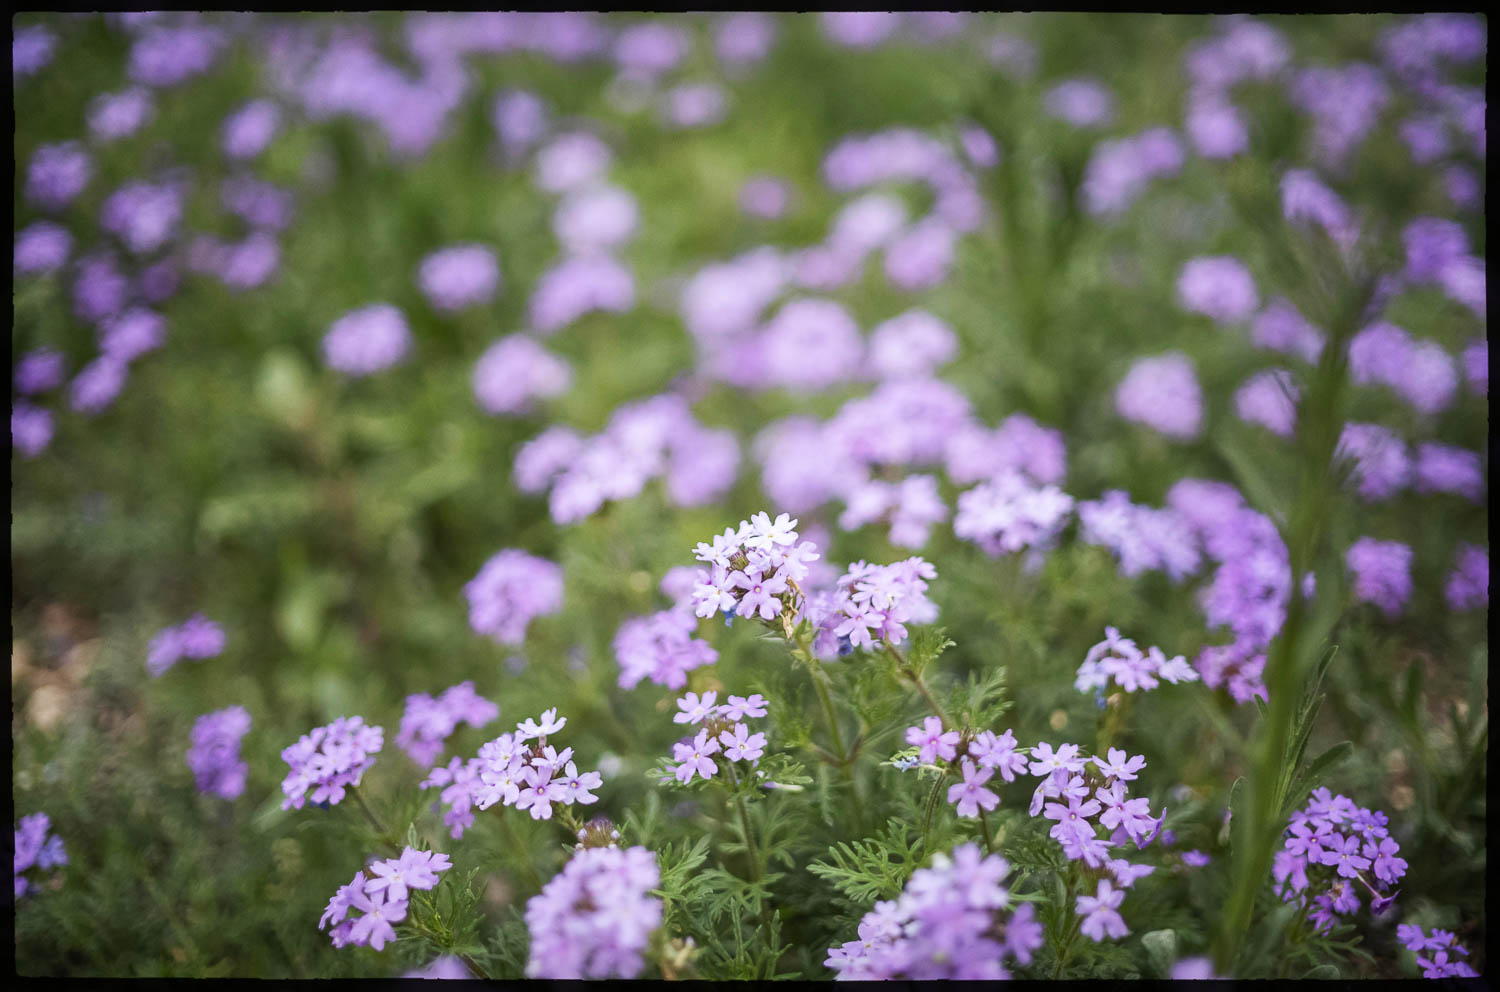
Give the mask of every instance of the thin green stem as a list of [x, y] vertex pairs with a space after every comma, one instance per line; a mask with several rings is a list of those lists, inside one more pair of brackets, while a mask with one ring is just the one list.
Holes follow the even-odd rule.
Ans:
[[985, 840], [986, 854], [993, 854], [994, 850], [993, 839], [987, 817], [987, 813], [981, 806], [980, 811], [980, 818]]
[[519, 838], [510, 822], [509, 817], [502, 812], [499, 818], [507, 838], [513, 850], [519, 853], [533, 888], [540, 890], [543, 886], [540, 876], [531, 860], [529, 849]]
[[836, 752], [838, 763], [848, 783], [857, 827], [862, 831], [866, 828], [865, 812], [853, 771], [851, 755], [845, 747], [836, 712], [827, 686], [828, 676], [810, 649], [798, 644], [809, 664], [815, 690], [819, 698]]
[[887, 642], [882, 642], [882, 648], [897, 664], [902, 675], [912, 682], [932, 710], [939, 718], [946, 729], [954, 725], [933, 695], [921, 674], [914, 669], [899, 649]]
[[747, 807], [739, 790], [739, 779], [733, 767], [733, 762], [726, 762], [726, 767], [746, 844], [747, 855], [750, 865], [752, 880], [758, 883], [762, 881], [763, 875], [758, 848], [755, 839]]
[[356, 786], [350, 785], [348, 789], [349, 794], [353, 796], [359, 808], [384, 843], [398, 851], [403, 846], [395, 840], [393, 835], [385, 829], [368, 805]]

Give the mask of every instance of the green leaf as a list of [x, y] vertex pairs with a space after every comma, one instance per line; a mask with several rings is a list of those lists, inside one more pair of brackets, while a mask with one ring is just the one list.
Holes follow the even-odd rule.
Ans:
[[1300, 805], [1312, 789], [1316, 787], [1323, 775], [1354, 752], [1351, 741], [1344, 741], [1330, 747], [1299, 771], [1292, 780], [1292, 784], [1283, 798], [1281, 809], [1283, 817], [1287, 816]]
[[1169, 929], [1160, 929], [1143, 934], [1141, 940], [1151, 964], [1159, 975], [1165, 976], [1177, 958], [1177, 942], [1175, 930]]
[[1333, 964], [1323, 963], [1311, 969], [1301, 977], [1305, 979], [1316, 980], [1338, 980], [1341, 976], [1339, 971]]

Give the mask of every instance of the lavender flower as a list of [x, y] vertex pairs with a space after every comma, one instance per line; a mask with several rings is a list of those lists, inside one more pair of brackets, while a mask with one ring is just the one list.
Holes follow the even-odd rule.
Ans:
[[690, 39], [681, 27], [658, 20], [649, 20], [627, 27], [615, 38], [614, 59], [625, 75], [637, 78], [650, 79], [669, 71], [685, 58], [690, 48]]
[[226, 637], [222, 627], [200, 613], [192, 616], [180, 625], [163, 629], [153, 639], [148, 648], [147, 667], [152, 677], [158, 677], [182, 659], [203, 660], [218, 656], [226, 647]]
[[240, 758], [240, 741], [251, 728], [250, 713], [242, 706], [231, 707], [202, 715], [195, 721], [191, 734], [192, 746], [186, 756], [187, 764], [194, 774], [198, 791], [233, 800], [243, 793], [249, 765]]
[[1472, 342], [1464, 349], [1463, 356], [1464, 373], [1471, 391], [1482, 396], [1487, 395], [1487, 341], [1481, 338]]
[[768, 176], [759, 176], [749, 179], [741, 188], [739, 198], [740, 209], [749, 216], [767, 219], [775, 219], [781, 217], [786, 212], [790, 199], [790, 189], [784, 181]]
[[643, 953], [662, 919], [662, 901], [650, 894], [661, 879], [655, 856], [645, 848], [590, 847], [575, 853], [563, 870], [526, 904], [525, 919], [532, 939], [525, 973], [529, 978], [564, 979], [636, 978], [645, 966]]
[[54, 433], [53, 416], [49, 410], [18, 400], [12, 407], [11, 426], [13, 448], [29, 459], [37, 456], [49, 446]]
[[1317, 361], [1323, 346], [1323, 333], [1308, 322], [1295, 307], [1283, 298], [1278, 297], [1270, 302], [1266, 308], [1256, 317], [1252, 326], [1252, 341], [1257, 346], [1301, 358], [1304, 362], [1313, 363]]
[[1296, 388], [1288, 371], [1283, 369], [1273, 369], [1259, 373], [1247, 380], [1235, 394], [1236, 412], [1242, 420], [1262, 425], [1279, 437], [1292, 437], [1296, 416], [1296, 406], [1300, 391]]
[[131, 135], [151, 120], [154, 114], [154, 107], [149, 90], [139, 87], [134, 87], [115, 93], [100, 94], [91, 101], [88, 111], [88, 123], [91, 135], [97, 142], [111, 142]]
[[477, 695], [472, 681], [465, 681], [449, 688], [436, 698], [426, 694], [408, 695], [396, 742], [418, 765], [431, 766], [441, 753], [445, 742], [461, 723], [480, 728], [499, 717], [499, 707], [491, 701]]
[[518, 644], [524, 641], [526, 628], [534, 617], [555, 613], [561, 609], [563, 600], [563, 579], [561, 567], [517, 549], [505, 549], [492, 556], [464, 589], [469, 605], [469, 620], [472, 628], [502, 644]]
[[929, 289], [941, 284], [947, 277], [954, 258], [955, 232], [948, 224], [936, 218], [930, 218], [917, 224], [891, 241], [884, 254], [884, 270], [892, 285], [900, 289], [915, 290]]
[[291, 769], [281, 785], [284, 794], [283, 809], [302, 808], [305, 802], [337, 804], [343, 800], [347, 788], [357, 786], [365, 772], [373, 766], [376, 755], [383, 747], [383, 728], [366, 725], [360, 716], [350, 718], [340, 717], [328, 725], [315, 728], [280, 753]]
[[1080, 190], [1084, 208], [1092, 216], [1111, 216], [1120, 214], [1139, 198], [1153, 179], [1176, 173], [1182, 165], [1183, 154], [1180, 143], [1169, 129], [1153, 128], [1129, 138], [1102, 141], [1096, 146], [1086, 167]]
[[1179, 304], [1186, 310], [1205, 314], [1221, 324], [1237, 323], [1246, 319], [1259, 307], [1259, 297], [1252, 277], [1243, 264], [1231, 256], [1193, 258], [1182, 267], [1177, 284]]
[[720, 60], [730, 66], [739, 67], [763, 60], [774, 43], [778, 33], [777, 23], [765, 14], [756, 12], [737, 12], [726, 17], [716, 25], [714, 33], [715, 39], [715, 50]]
[[547, 110], [541, 99], [529, 91], [511, 89], [504, 91], [497, 96], [492, 109], [491, 119], [502, 145], [511, 156], [518, 156], [532, 146], [544, 136], [547, 125]]
[[269, 144], [275, 136], [280, 125], [280, 113], [275, 103], [265, 99], [256, 99], [237, 109], [224, 123], [221, 134], [221, 148], [226, 156], [236, 160], [251, 159], [259, 155]]
[[768, 383], [799, 391], [815, 391], [851, 377], [863, 362], [863, 341], [858, 327], [843, 306], [831, 301], [816, 299], [798, 299], [785, 304], [766, 325], [762, 337]]
[[43, 25], [31, 25], [13, 30], [13, 82], [34, 75], [52, 61], [57, 37]]
[[1113, 888], [1109, 880], [1100, 879], [1095, 896], [1080, 895], [1076, 901], [1075, 912], [1085, 918], [1080, 928], [1082, 933], [1097, 943], [1105, 939], [1118, 939], [1127, 935], [1129, 931], [1117, 910], [1124, 898], [1124, 892]]
[[1354, 578], [1354, 592], [1357, 599], [1377, 605], [1388, 618], [1398, 615], [1412, 591], [1412, 581], [1410, 573], [1411, 548], [1399, 542], [1388, 542], [1362, 537], [1346, 551], [1346, 563]]
[[1173, 351], [1158, 356], [1137, 360], [1115, 391], [1116, 412], [1127, 419], [1144, 424], [1175, 440], [1193, 440], [1199, 435], [1202, 416], [1202, 398], [1192, 362], [1184, 353]]
[[165, 320], [159, 314], [144, 308], [136, 307], [104, 321], [97, 330], [102, 354], [120, 363], [128, 363], [143, 354], [161, 347], [165, 340]]
[[466, 760], [454, 756], [447, 767], [434, 767], [418, 787], [423, 789], [441, 787], [440, 804], [448, 807], [443, 816], [444, 824], [449, 827], [451, 836], [455, 839], [460, 839], [466, 829], [474, 824], [472, 809], [477, 802], [479, 793], [487, 788], [480, 777], [485, 763], [479, 758]]
[[638, 221], [638, 210], [634, 197], [624, 190], [610, 186], [598, 186], [571, 191], [559, 206], [553, 218], [552, 227], [560, 242], [571, 252], [577, 254], [608, 250], [620, 246], [634, 234]]
[[955, 535], [973, 542], [990, 555], [1010, 554], [1030, 548], [1046, 549], [1053, 545], [1073, 510], [1073, 499], [1053, 485], [1035, 486], [1018, 472], [1006, 471], [959, 495], [953, 525]]
[[1012, 903], [1003, 883], [1011, 867], [1001, 855], [982, 856], [977, 845], [970, 843], [955, 847], [951, 857], [941, 852], [934, 855], [930, 866], [914, 872], [897, 900], [877, 902], [859, 923], [858, 939], [830, 949], [825, 963], [840, 980], [872, 980], [1007, 979], [1006, 959], [1025, 966], [1043, 942], [1043, 933], [1030, 903], [1023, 903], [1006, 918], [1001, 915]]
[[31, 158], [27, 174], [26, 194], [28, 200], [47, 210], [58, 210], [73, 200], [89, 182], [93, 173], [93, 160], [78, 142], [70, 141], [39, 146]]
[[90, 415], [100, 412], [113, 403], [123, 388], [129, 370], [126, 364], [108, 355], [101, 355], [78, 372], [70, 384], [70, 405], [74, 410]]
[[1080, 526], [1079, 537], [1084, 543], [1108, 547], [1118, 559], [1121, 573], [1130, 578], [1149, 570], [1164, 571], [1173, 582], [1180, 582], [1197, 571], [1202, 561], [1196, 535], [1189, 521], [1181, 514], [1170, 508], [1157, 509], [1132, 503], [1123, 490], [1107, 490], [1099, 500], [1079, 502], [1077, 509]]
[[[39, 872], [69, 864], [68, 858], [61, 839], [55, 834], [48, 836], [52, 826], [47, 814], [39, 812], [23, 817], [14, 832], [14, 897], [18, 899], [24, 895], [41, 890], [36, 878]], [[28, 872], [33, 873], [30, 879], [24, 875]]]
[[27, 396], [52, 390], [62, 383], [66, 374], [65, 357], [61, 351], [49, 348], [42, 348], [26, 353], [16, 365], [13, 381], [17, 392]]
[[410, 890], [433, 890], [440, 883], [439, 875], [452, 867], [447, 855], [439, 852], [422, 851], [406, 846], [399, 858], [371, 862], [369, 869], [371, 876], [365, 884], [365, 894], [385, 891], [387, 900], [405, 902], [409, 900]]
[[513, 335], [498, 340], [487, 349], [476, 364], [472, 379], [473, 392], [480, 407], [490, 414], [518, 414], [528, 412], [537, 400], [554, 398], [567, 392], [572, 382], [572, 368], [566, 361], [551, 354], [530, 338], [520, 335]]
[[1431, 979], [1450, 977], [1479, 977], [1478, 973], [1469, 965], [1457, 958], [1469, 956], [1468, 949], [1459, 944], [1454, 933], [1434, 928], [1429, 936], [1420, 926], [1412, 924], [1400, 924], [1397, 928], [1398, 938], [1407, 949], [1420, 954], [1427, 952], [1426, 957], [1418, 956], [1415, 961], [1423, 970], [1423, 977]]
[[225, 209], [240, 217], [253, 227], [282, 230], [291, 222], [294, 204], [291, 193], [269, 183], [262, 182], [246, 176], [228, 178], [222, 183], [220, 200]]
[[1455, 569], [1450, 573], [1444, 595], [1451, 610], [1458, 611], [1487, 607], [1489, 601], [1488, 590], [1489, 583], [1488, 556], [1486, 549], [1475, 545], [1465, 543], [1459, 545], [1455, 558]]
[[131, 49], [128, 71], [130, 80], [150, 86], [171, 86], [204, 72], [211, 67], [223, 47], [225, 39], [218, 31], [208, 26], [192, 23], [179, 26], [150, 26], [140, 33]]
[[129, 250], [136, 255], [151, 253], [165, 245], [175, 232], [183, 212], [183, 191], [177, 184], [134, 182], [122, 186], [105, 201], [100, 218], [101, 227], [117, 235]]
[[493, 299], [500, 282], [499, 266], [494, 253], [482, 244], [465, 244], [444, 249], [424, 257], [419, 272], [419, 283], [425, 296], [436, 309], [451, 312], [488, 302]]
[[885, 41], [898, 27], [900, 15], [894, 12], [860, 11], [831, 11], [820, 14], [820, 25], [824, 34], [831, 40], [846, 47], [855, 48], [873, 47]]
[[1291, 814], [1282, 850], [1276, 853], [1271, 870], [1275, 886], [1284, 900], [1314, 907], [1308, 918], [1316, 931], [1327, 932], [1337, 921], [1338, 916], [1354, 913], [1360, 906], [1359, 888], [1369, 893], [1372, 912], [1380, 913], [1394, 899], [1385, 893], [1406, 874], [1407, 862], [1399, 857], [1399, 846], [1389, 833], [1385, 813], [1358, 807], [1344, 795], [1333, 796], [1328, 788], [1316, 788], [1305, 806]]
[[584, 132], [572, 132], [556, 137], [538, 152], [536, 163], [536, 182], [539, 187], [549, 192], [559, 193], [591, 184], [602, 177], [609, 167], [612, 156], [608, 148], [597, 138]]
[[624, 313], [635, 305], [635, 282], [630, 270], [613, 258], [601, 254], [569, 258], [550, 269], [538, 280], [529, 302], [529, 314], [532, 327], [542, 334], [551, 334], [592, 311]]
[[[1081, 692], [1094, 690], [1107, 695], [1109, 683], [1128, 693], [1157, 688], [1160, 679], [1174, 684], [1199, 680], [1199, 673], [1190, 667], [1182, 655], [1168, 659], [1160, 648], [1154, 647], [1143, 653], [1130, 638], [1121, 638], [1116, 628], [1107, 626], [1105, 639], [1090, 649], [1078, 670], [1074, 685]], [[1111, 767], [1100, 763], [1107, 775]], [[1114, 761], [1114, 751], [1109, 756]]]
[[1361, 142], [1374, 126], [1390, 97], [1390, 90], [1378, 69], [1366, 63], [1353, 62], [1340, 67], [1312, 67], [1300, 71], [1290, 83], [1292, 101], [1313, 116], [1314, 122], [1314, 140], [1316, 149], [1323, 162], [1332, 165], [1340, 165]]
[[[368, 881], [363, 872], [359, 872], [349, 884], [340, 888], [330, 901], [319, 923], [320, 930], [330, 923], [335, 924], [330, 935], [334, 947], [355, 946], [368, 946], [377, 951], [382, 950], [385, 944], [397, 940], [393, 925], [406, 917], [409, 905], [406, 900], [393, 898], [387, 889], [367, 891]], [[358, 917], [347, 917], [351, 909], [359, 910], [363, 915]]]
[[671, 689], [681, 689], [686, 683], [687, 671], [716, 662], [719, 654], [707, 642], [693, 636], [697, 625], [690, 609], [675, 608], [643, 617], [628, 618], [621, 625], [614, 638], [613, 647], [620, 670], [618, 685], [624, 689], [634, 688], [643, 678]]
[[325, 361], [329, 367], [350, 376], [361, 377], [389, 368], [403, 359], [410, 348], [411, 336], [405, 319], [400, 310], [390, 304], [378, 303], [348, 312], [334, 322], [323, 339], [322, 346]]
[[1340, 457], [1354, 460], [1353, 478], [1359, 495], [1367, 501], [1380, 501], [1386, 499], [1408, 484], [1412, 470], [1405, 443], [1385, 428], [1372, 424], [1350, 423], [1345, 425], [1340, 437], [1336, 454]]
[[724, 89], [712, 83], [695, 83], [673, 87], [663, 95], [660, 110], [664, 122], [671, 127], [686, 129], [706, 126], [717, 123], [724, 118], [727, 108], [727, 97]]
[[1425, 443], [1418, 446], [1415, 468], [1415, 488], [1422, 493], [1447, 492], [1458, 494], [1475, 502], [1480, 501], [1484, 483], [1484, 475], [1478, 454], [1464, 449], [1435, 443]]
[[14, 245], [14, 273], [18, 274], [50, 273], [61, 267], [67, 259], [72, 247], [72, 238], [68, 231], [60, 226], [46, 221], [37, 221], [17, 234]]
[[1215, 95], [1195, 95], [1190, 104], [1185, 121], [1185, 128], [1196, 151], [1205, 158], [1222, 159], [1231, 158], [1245, 151], [1249, 143], [1248, 129], [1242, 117], [1233, 105]]
[[1088, 128], [1105, 126], [1112, 122], [1115, 114], [1113, 94], [1098, 81], [1090, 78], [1078, 78], [1065, 81], [1051, 88], [1044, 96], [1043, 105], [1046, 113], [1079, 128]]

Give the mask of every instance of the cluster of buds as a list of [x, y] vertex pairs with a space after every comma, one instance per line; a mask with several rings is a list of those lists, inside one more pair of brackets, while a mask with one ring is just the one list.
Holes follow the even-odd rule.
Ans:
[[608, 818], [598, 817], [590, 820], [577, 830], [576, 835], [578, 842], [575, 846], [575, 851], [593, 848], [618, 848], [622, 833]]

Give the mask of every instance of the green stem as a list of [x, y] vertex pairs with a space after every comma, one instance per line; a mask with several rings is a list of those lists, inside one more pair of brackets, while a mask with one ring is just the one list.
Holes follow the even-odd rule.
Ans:
[[750, 865], [752, 880], [758, 883], [762, 881], [763, 875], [758, 848], [755, 841], [747, 807], [739, 790], [739, 780], [731, 761], [725, 763], [746, 844], [747, 854]]
[[382, 842], [400, 852], [402, 847], [383, 826], [368, 805], [356, 786], [350, 785], [348, 789], [349, 794], [353, 796], [358, 806], [379, 836]]
[[519, 853], [533, 888], [539, 891], [543, 886], [540, 876], [531, 860], [529, 849], [519, 838], [510, 822], [509, 817], [502, 812], [499, 818], [512, 849]]
[[981, 806], [980, 813], [980, 817], [985, 840], [986, 851], [989, 855], [994, 853], [993, 839], [987, 817], [987, 813]]
[[809, 665], [813, 683], [827, 721], [839, 764], [848, 783], [857, 827], [862, 833], [866, 826], [865, 812], [853, 771], [851, 754], [845, 748], [835, 709], [827, 686], [828, 676], [810, 648], [798, 644]]
[[882, 649], [898, 664], [901, 675], [912, 682], [932, 710], [939, 718], [945, 729], [953, 727], [952, 722], [935, 698], [921, 674], [914, 669], [902, 653], [895, 647], [887, 642], [882, 642]]

